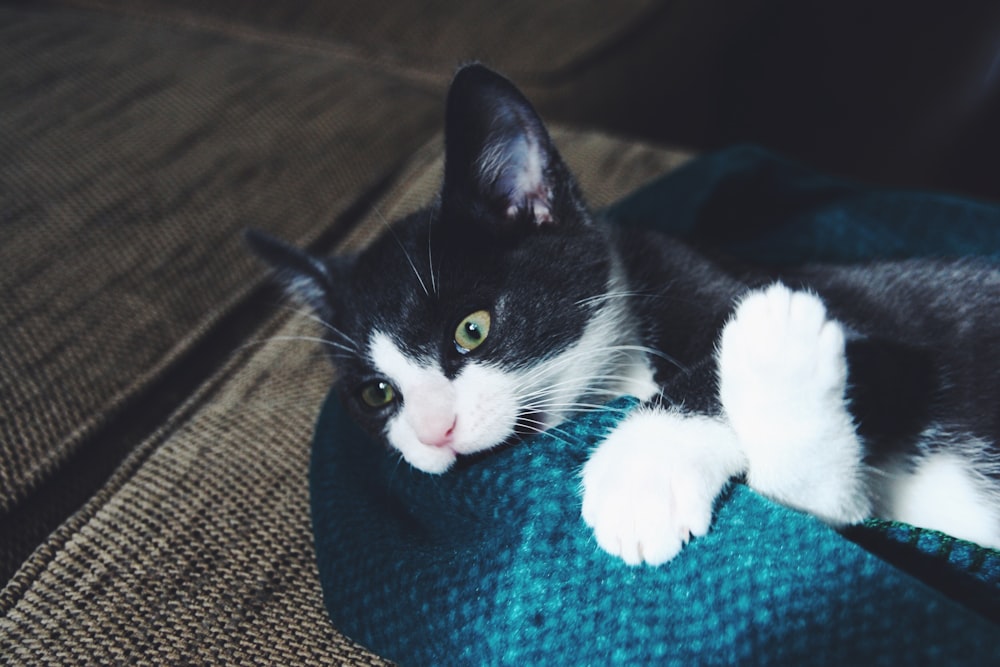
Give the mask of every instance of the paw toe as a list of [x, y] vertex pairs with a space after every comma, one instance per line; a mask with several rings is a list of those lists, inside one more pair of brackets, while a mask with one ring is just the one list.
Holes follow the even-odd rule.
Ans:
[[639, 565], [643, 563], [657, 565], [667, 562], [680, 551], [690, 534], [688, 529], [672, 530], [669, 503], [661, 498], [637, 498], [624, 496], [618, 498], [619, 502], [611, 502], [597, 510], [592, 509], [583, 516], [594, 531], [594, 536], [601, 549], [620, 558], [629, 565]]

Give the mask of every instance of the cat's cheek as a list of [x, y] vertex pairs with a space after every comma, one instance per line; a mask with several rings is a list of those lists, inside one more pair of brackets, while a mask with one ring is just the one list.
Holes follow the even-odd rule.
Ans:
[[519, 411], [516, 395], [516, 380], [511, 374], [495, 367], [475, 363], [467, 365], [454, 381], [457, 419], [454, 450], [462, 454], [478, 453], [495, 447], [506, 441], [514, 434]]
[[[516, 377], [504, 370], [486, 365], [469, 363], [448, 388], [448, 402], [455, 415], [453, 434], [446, 445], [436, 446], [422, 441], [414, 425], [426, 420], [426, 416], [418, 413], [425, 411], [422, 403], [412, 401], [388, 421], [385, 428], [385, 439], [413, 467], [430, 474], [442, 474], [452, 467], [458, 456], [483, 452], [506, 442], [514, 434], [519, 414]], [[426, 389], [403, 385], [403, 394], [418, 394]], [[417, 409], [418, 415], [406, 411]], [[442, 375], [440, 381], [447, 382]]]

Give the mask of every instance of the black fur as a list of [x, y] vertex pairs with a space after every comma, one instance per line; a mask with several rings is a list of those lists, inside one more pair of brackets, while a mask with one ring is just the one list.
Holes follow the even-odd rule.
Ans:
[[[926, 438], [930, 428], [972, 436], [991, 443], [983, 454], [994, 457], [1000, 429], [1000, 269], [971, 261], [910, 261], [855, 267], [810, 267], [781, 272], [732, 273], [681, 243], [650, 232], [609, 228], [594, 222], [569, 172], [532, 107], [508, 80], [476, 64], [458, 72], [447, 101], [445, 178], [439, 202], [400, 221], [358, 257], [320, 260], [256, 234], [249, 237], [255, 250], [295, 281], [313, 286], [306, 291], [319, 314], [338, 330], [326, 332], [339, 373], [341, 394], [358, 419], [376, 435], [395, 405], [375, 412], [360, 403], [357, 389], [375, 378], [365, 358], [344, 348], [364, 344], [373, 328], [388, 334], [414, 357], [438, 360], [450, 378], [470, 359], [454, 349], [453, 332], [462, 317], [480, 308], [493, 312], [494, 331], [475, 356], [515, 370], [556, 354], [578, 340], [598, 305], [587, 299], [604, 293], [616, 262], [625, 270], [631, 319], [621, 324], [637, 331], [642, 342], [670, 358], [650, 357], [665, 399], [711, 415], [719, 411], [714, 352], [719, 333], [741, 295], [778, 277], [792, 288], [813, 290], [824, 299], [832, 316], [849, 327], [850, 406], [874, 463], [893, 453], [946, 445]], [[542, 182], [526, 179], [532, 157], [540, 157]]]

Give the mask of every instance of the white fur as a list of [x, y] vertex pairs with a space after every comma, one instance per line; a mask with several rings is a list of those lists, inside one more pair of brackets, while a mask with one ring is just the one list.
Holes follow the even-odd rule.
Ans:
[[745, 460], [731, 429], [722, 421], [708, 417], [649, 408], [638, 410], [625, 419], [592, 454], [582, 472], [582, 517], [593, 529], [598, 545], [609, 553], [620, 557], [628, 564], [662, 564], [675, 556], [692, 536], [704, 535], [710, 526], [714, 501], [730, 477], [744, 470]]
[[1000, 548], [1000, 517], [997, 510], [997, 499], [989, 492], [990, 484], [964, 457], [948, 452], [940, 452], [920, 459], [913, 470], [891, 476], [883, 491], [883, 507], [880, 513], [886, 518], [940, 531], [956, 537], [994, 548]]
[[[459, 454], [468, 454], [486, 450], [503, 442], [513, 431], [517, 410], [513, 397], [512, 379], [501, 371], [482, 365], [468, 364], [457, 377], [449, 380], [433, 362], [413, 360], [397, 347], [388, 336], [377, 331], [372, 337], [368, 354], [377, 371], [391, 382], [402, 397], [402, 407], [386, 424], [387, 439], [411, 465], [425, 472], [437, 474], [449, 469]], [[454, 423], [453, 436], [446, 446], [429, 443], [421, 436], [447, 427], [448, 423]]]
[[[402, 398], [402, 407], [386, 424], [386, 438], [412, 466], [428, 473], [441, 473], [449, 469], [458, 455], [485, 451], [507, 440], [519, 425], [538, 432], [552, 428], [574, 411], [596, 407], [617, 396], [628, 394], [647, 400], [657, 391], [644, 349], [634, 345], [631, 328], [622, 324], [630, 320], [625, 298], [603, 300], [601, 308], [592, 317], [580, 338], [563, 352], [536, 365], [519, 370], [503, 370], [470, 359], [457, 377], [448, 380], [436, 360], [412, 358], [383, 333], [374, 332], [369, 343], [369, 358], [377, 372], [392, 383]], [[620, 288], [621, 272], [616, 267], [609, 282], [609, 291]], [[445, 440], [440, 435], [454, 423], [454, 433]]]
[[[569, 414], [577, 410], [595, 407], [617, 396], [632, 395], [645, 400], [657, 392], [651, 369], [642, 351], [623, 341], [617, 344], [614, 329], [621, 329], [620, 322], [610, 308], [606, 308], [591, 321], [578, 341], [561, 353], [534, 366], [517, 375], [521, 395], [540, 396], [538, 400], [526, 400], [528, 404], [535, 403], [539, 406], [545, 428], [550, 428], [564, 420]], [[594, 401], [588, 404], [582, 400]]]
[[622, 363], [620, 369], [621, 379], [618, 384], [618, 390], [621, 394], [635, 397], [641, 400], [650, 400], [659, 392], [659, 388], [655, 381], [655, 376], [652, 368], [641, 351], [635, 350], [630, 350], [622, 353], [628, 355], [627, 360]]
[[[628, 294], [625, 273], [618, 256], [614, 256], [608, 284], [605, 293], [605, 304], [592, 321], [578, 345], [586, 356], [589, 350], [594, 360], [602, 359], [607, 378], [600, 384], [613, 394], [632, 396], [644, 401], [649, 400], [659, 392], [653, 369], [647, 357], [648, 350], [638, 345], [633, 325], [633, 316], [629, 310], [627, 298], [613, 295]], [[616, 349], [610, 355], [606, 352], [610, 345]]]
[[720, 336], [717, 356], [723, 419], [646, 408], [623, 421], [595, 451], [582, 471], [583, 515], [601, 548], [631, 564], [660, 564], [675, 556], [691, 536], [703, 535], [710, 526], [713, 500], [730, 477], [744, 471], [751, 487], [791, 507], [802, 509], [836, 526], [859, 522], [871, 515], [873, 495], [879, 502], [879, 516], [937, 530], [994, 548], [1000, 548], [1000, 500], [982, 473], [984, 444], [972, 438], [928, 432], [928, 439], [948, 439], [946, 452], [925, 456], [913, 465], [904, 461], [877, 473], [863, 463], [863, 449], [846, 402], [847, 370], [843, 327], [830, 317], [818, 296], [777, 285], [750, 293], [741, 301]]
[[787, 505], [805, 510], [835, 525], [855, 523], [870, 515], [862, 448], [845, 400], [847, 372], [842, 326], [828, 317], [822, 301], [813, 294], [793, 291], [777, 283], [766, 290], [750, 292], [738, 306], [734, 315], [722, 332], [718, 352], [720, 395], [725, 415], [735, 431], [748, 459], [748, 482], [753, 488]]
[[[497, 142], [487, 146], [479, 158], [478, 169], [484, 184], [505, 183], [512, 191], [503, 193], [511, 199], [506, 214], [510, 217], [514, 217], [523, 209], [530, 210], [536, 223], [540, 225], [553, 222], [550, 203], [551, 193], [545, 180], [546, 156], [538, 142], [528, 134], [509, 143]], [[510, 174], [504, 173], [513, 167], [517, 171]]]
[[[297, 275], [287, 280], [287, 290], [290, 295], [303, 305], [312, 307], [315, 304], [323, 303], [327, 295], [326, 288], [310, 276], [305, 276]], [[315, 265], [321, 265], [318, 261]]]
[[[537, 224], [553, 222], [549, 203], [550, 193], [544, 178], [544, 160], [542, 152], [536, 141], [530, 141], [524, 149], [523, 169], [515, 176], [515, 191], [523, 196], [527, 205], [531, 209], [533, 217]], [[516, 206], [507, 212], [509, 216], [516, 215]]]
[[[658, 391], [645, 349], [635, 345], [633, 329], [625, 324], [631, 321], [626, 298], [601, 298], [601, 308], [592, 317], [580, 338], [560, 354], [514, 374], [514, 381], [517, 386], [517, 401], [527, 410], [537, 413], [536, 418], [542, 423], [529, 425], [543, 431], [561, 422], [575, 411], [597, 407], [616, 397], [628, 395], [647, 400]], [[607, 291], [610, 295], [618, 292], [624, 280], [617, 264], [612, 270]]]

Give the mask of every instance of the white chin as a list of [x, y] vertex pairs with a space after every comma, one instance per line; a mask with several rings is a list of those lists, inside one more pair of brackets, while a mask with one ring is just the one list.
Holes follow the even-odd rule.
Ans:
[[405, 460], [417, 469], [430, 474], [441, 474], [447, 471], [454, 463], [457, 457], [456, 453], [451, 448], [440, 448], [421, 445], [413, 450], [401, 452]]
[[432, 474], [440, 474], [449, 470], [459, 456], [476, 454], [490, 450], [506, 441], [514, 434], [510, 429], [503, 437], [494, 437], [463, 442], [459, 441], [449, 447], [434, 447], [419, 443], [400, 451], [404, 459], [414, 467], [424, 472]]

